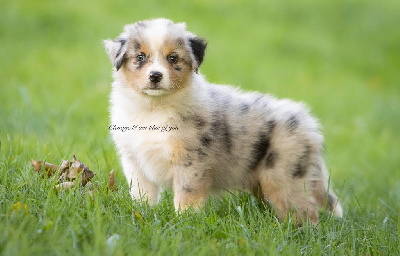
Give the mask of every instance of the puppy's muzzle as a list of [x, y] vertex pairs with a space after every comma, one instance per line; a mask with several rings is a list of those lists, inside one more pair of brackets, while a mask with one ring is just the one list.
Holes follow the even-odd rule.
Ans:
[[149, 76], [149, 80], [154, 83], [157, 83], [161, 81], [163, 76], [164, 75], [160, 72], [156, 71], [151, 71]]

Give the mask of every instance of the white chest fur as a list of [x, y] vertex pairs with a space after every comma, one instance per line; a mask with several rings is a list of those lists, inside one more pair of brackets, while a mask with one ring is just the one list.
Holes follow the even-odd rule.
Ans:
[[112, 122], [110, 129], [114, 140], [118, 149], [122, 155], [135, 159], [140, 168], [151, 181], [164, 186], [170, 186], [172, 182], [172, 178], [173, 174], [171, 168], [171, 161], [174, 157], [173, 155], [176, 148], [174, 141], [178, 141], [180, 136], [179, 125], [179, 118], [175, 118], [172, 114], [167, 111], [156, 111], [152, 112], [136, 111], [127, 111], [126, 108], [123, 109], [117, 105], [114, 105], [111, 110]]

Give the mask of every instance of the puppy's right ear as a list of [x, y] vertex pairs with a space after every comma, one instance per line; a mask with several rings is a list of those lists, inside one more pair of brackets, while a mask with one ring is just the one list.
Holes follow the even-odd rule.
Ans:
[[112, 64], [113, 64], [117, 71], [119, 70], [121, 66], [127, 49], [126, 40], [124, 39], [119, 39], [115, 40], [104, 40], [103, 42], [108, 56]]

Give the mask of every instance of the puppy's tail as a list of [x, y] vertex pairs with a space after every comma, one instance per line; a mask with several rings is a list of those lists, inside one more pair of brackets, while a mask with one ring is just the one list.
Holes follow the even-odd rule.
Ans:
[[334, 214], [334, 216], [342, 218], [343, 216], [343, 210], [339, 202], [337, 197], [334, 193], [329, 186], [329, 181], [327, 171], [324, 163], [322, 159], [320, 159], [319, 170], [314, 175], [316, 176], [314, 180], [314, 196], [316, 200], [317, 204], [320, 208], [325, 208], [329, 211]]

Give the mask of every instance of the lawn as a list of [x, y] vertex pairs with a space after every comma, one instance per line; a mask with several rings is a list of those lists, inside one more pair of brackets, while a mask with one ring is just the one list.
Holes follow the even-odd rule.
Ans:
[[[378, 1], [319, 1], [315, 0], [299, 1], [211, 1], [93, 1], [43, 1], [4, 0], [0, 2], [0, 255], [196, 255], [322, 255], [400, 255], [400, 15], [400, 4], [398, 0]], [[102, 46], [102, 39], [117, 37], [124, 24], [155, 17], [166, 17], [176, 21], [185, 21], [191, 31], [206, 38], [209, 44], [201, 71], [209, 81], [239, 86], [244, 90], [255, 90], [307, 103], [321, 123], [326, 140], [325, 156], [331, 176], [331, 184], [340, 197], [344, 210], [344, 219], [338, 219], [323, 213], [317, 228], [306, 226], [299, 229], [288, 220], [281, 223], [262, 205], [247, 193], [236, 193], [211, 198], [199, 213], [187, 212], [179, 216], [174, 211], [171, 191], [166, 191], [159, 205], [153, 207], [131, 200], [118, 157], [109, 134], [108, 98], [111, 80], [111, 65]], [[70, 192], [56, 194], [53, 190], [55, 178], [43, 179], [35, 173], [30, 163], [31, 158], [58, 164], [64, 159], [71, 159], [74, 154], [94, 172], [94, 201], [78, 187]], [[112, 192], [107, 189], [107, 174], [115, 168], [118, 191]]]

